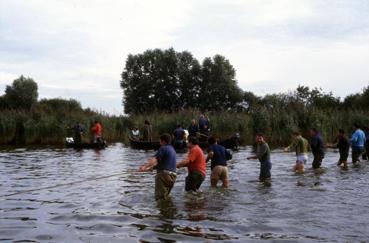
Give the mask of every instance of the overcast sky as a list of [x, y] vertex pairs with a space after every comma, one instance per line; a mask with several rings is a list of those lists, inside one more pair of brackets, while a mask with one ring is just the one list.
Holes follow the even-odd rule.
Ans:
[[251, 91], [258, 95], [294, 90], [299, 84], [317, 87], [341, 97], [361, 91], [363, 87], [369, 85], [369, 0], [182, 0], [33, 0], [0, 0], [0, 94], [4, 92], [5, 87], [22, 74], [32, 78], [39, 84], [39, 98], [51, 98], [55, 97], [74, 98], [80, 101], [84, 107], [90, 107], [113, 114], [122, 114], [122, 92], [119, 83], [127, 55], [141, 53], [147, 49], [172, 47], [177, 51], [189, 50], [201, 63], [203, 58], [220, 54], [225, 56], [236, 69], [238, 84], [244, 90]]

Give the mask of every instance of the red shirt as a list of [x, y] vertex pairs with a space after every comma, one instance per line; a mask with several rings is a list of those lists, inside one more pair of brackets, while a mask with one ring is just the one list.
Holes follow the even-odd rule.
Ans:
[[99, 136], [103, 135], [102, 134], [102, 125], [101, 127], [100, 123], [96, 123], [94, 127], [91, 129], [94, 134], [94, 135]]
[[206, 172], [206, 161], [205, 156], [201, 148], [197, 145], [195, 145], [190, 151], [188, 157], [188, 158], [190, 161], [190, 163], [188, 165], [188, 172], [191, 173], [195, 171], [200, 172], [205, 178]]

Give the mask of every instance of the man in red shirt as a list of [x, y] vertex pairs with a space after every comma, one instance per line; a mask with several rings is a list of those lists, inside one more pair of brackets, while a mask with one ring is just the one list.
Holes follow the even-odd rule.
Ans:
[[96, 122], [95, 120], [94, 125], [91, 129], [92, 132], [94, 137], [93, 141], [94, 143], [98, 143], [102, 142], [102, 128], [101, 124], [97, 121]]
[[198, 139], [195, 137], [190, 137], [188, 142], [188, 146], [190, 150], [187, 158], [183, 160], [177, 164], [177, 168], [184, 167], [188, 167], [188, 176], [186, 177], [185, 190], [188, 191], [197, 191], [200, 187], [205, 178], [206, 174], [206, 163], [205, 156], [202, 150], [198, 145]]

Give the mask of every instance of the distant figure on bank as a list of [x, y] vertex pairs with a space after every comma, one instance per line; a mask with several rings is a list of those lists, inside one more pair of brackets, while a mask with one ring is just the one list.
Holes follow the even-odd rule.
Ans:
[[360, 159], [359, 159], [362, 154], [364, 150], [364, 146], [365, 142], [366, 139], [365, 134], [360, 128], [358, 124], [354, 124], [353, 129], [354, 127], [354, 133], [353, 133], [351, 138], [350, 141], [352, 149], [352, 163], [355, 164], [358, 162], [360, 162]]
[[312, 168], [317, 169], [321, 167], [322, 161], [324, 157], [325, 153], [324, 148], [324, 143], [322, 138], [320, 134], [316, 128], [312, 128], [310, 131], [310, 145], [313, 155], [314, 158], [313, 159]]
[[349, 153], [350, 143], [348, 139], [345, 135], [345, 131], [343, 129], [339, 129], [338, 131], [338, 135], [336, 140], [336, 144], [328, 145], [327, 146], [327, 147], [332, 148], [338, 148], [340, 156], [337, 166], [341, 166], [343, 163], [343, 168], [347, 169], [348, 168], [347, 163], [347, 161]]
[[212, 187], [216, 187], [219, 180], [223, 181], [222, 182], [222, 186], [225, 188], [229, 188], [229, 178], [227, 164], [227, 160], [230, 160], [232, 156], [228, 150], [227, 150], [222, 146], [218, 144], [217, 143], [217, 139], [213, 136], [208, 139], [209, 146], [207, 150], [208, 151], [208, 155], [206, 159], [207, 163], [210, 159], [211, 161], [211, 185]]
[[161, 146], [157, 152], [153, 157], [149, 158], [147, 163], [139, 168], [139, 171], [142, 172], [148, 171], [156, 167], [157, 171], [155, 178], [155, 200], [167, 199], [173, 187], [176, 180], [176, 153], [171, 143], [171, 136], [168, 134], [164, 134], [160, 136], [160, 144]]
[[205, 178], [206, 174], [206, 162], [204, 154], [202, 150], [198, 145], [198, 139], [195, 137], [190, 137], [187, 145], [190, 150], [187, 158], [183, 160], [177, 164], [177, 168], [186, 167], [188, 168], [188, 176], [186, 177], [185, 186], [185, 191], [197, 191], [200, 187]]
[[91, 131], [93, 135], [93, 143], [102, 143], [102, 131], [103, 129], [100, 123], [96, 120], [95, 121], [93, 127], [92, 126]]
[[75, 144], [80, 144], [82, 142], [82, 138], [84, 131], [83, 127], [82, 126], [79, 122], [76, 122], [74, 126], [73, 127], [73, 139]]
[[306, 163], [308, 159], [308, 153], [310, 149], [310, 147], [308, 141], [304, 138], [297, 132], [293, 132], [292, 135], [292, 141], [290, 145], [283, 150], [287, 152], [291, 150], [292, 148], [296, 153], [296, 163], [294, 167], [293, 166], [293, 171], [297, 172], [298, 173], [303, 173], [304, 171], [304, 166]]
[[143, 133], [143, 141], [147, 141], [151, 142], [152, 140], [152, 126], [148, 120], [145, 120], [144, 124]]
[[272, 179], [271, 178], [271, 172], [272, 165], [270, 155], [270, 150], [269, 145], [265, 142], [264, 137], [262, 134], [257, 134], [255, 139], [257, 146], [256, 150], [256, 154], [257, 155], [248, 157], [247, 159], [259, 159], [260, 163], [260, 170], [259, 179], [261, 182]]
[[173, 133], [174, 141], [174, 146], [175, 148], [179, 148], [183, 146], [185, 138], [185, 133], [184, 129], [183, 129], [181, 124], [178, 124], [176, 129], [175, 129]]
[[196, 121], [197, 120], [193, 119], [192, 118], [191, 123], [188, 128], [189, 136], [190, 137], [196, 137], [198, 132], [199, 132], [199, 127], [197, 123], [196, 125]]
[[140, 138], [140, 132], [138, 128], [139, 127], [135, 127], [131, 129], [131, 138], [134, 140], [138, 141]]

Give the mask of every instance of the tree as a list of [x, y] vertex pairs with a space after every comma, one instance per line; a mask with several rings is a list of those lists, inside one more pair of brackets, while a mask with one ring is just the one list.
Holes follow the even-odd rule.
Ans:
[[9, 108], [13, 109], [17, 109], [30, 110], [33, 104], [37, 103], [38, 93], [38, 88], [37, 84], [34, 80], [30, 78], [25, 78], [22, 74], [18, 79], [14, 80], [11, 86], [7, 85], [5, 90], [5, 94], [4, 96], [5, 102]]
[[201, 79], [199, 99], [199, 108], [203, 110], [210, 110], [214, 111], [219, 110], [225, 110], [230, 109], [234, 107], [238, 104], [242, 102], [243, 94], [241, 90], [238, 86], [235, 77], [235, 70], [226, 58], [220, 55], [217, 55], [212, 58], [205, 58], [202, 65]]

